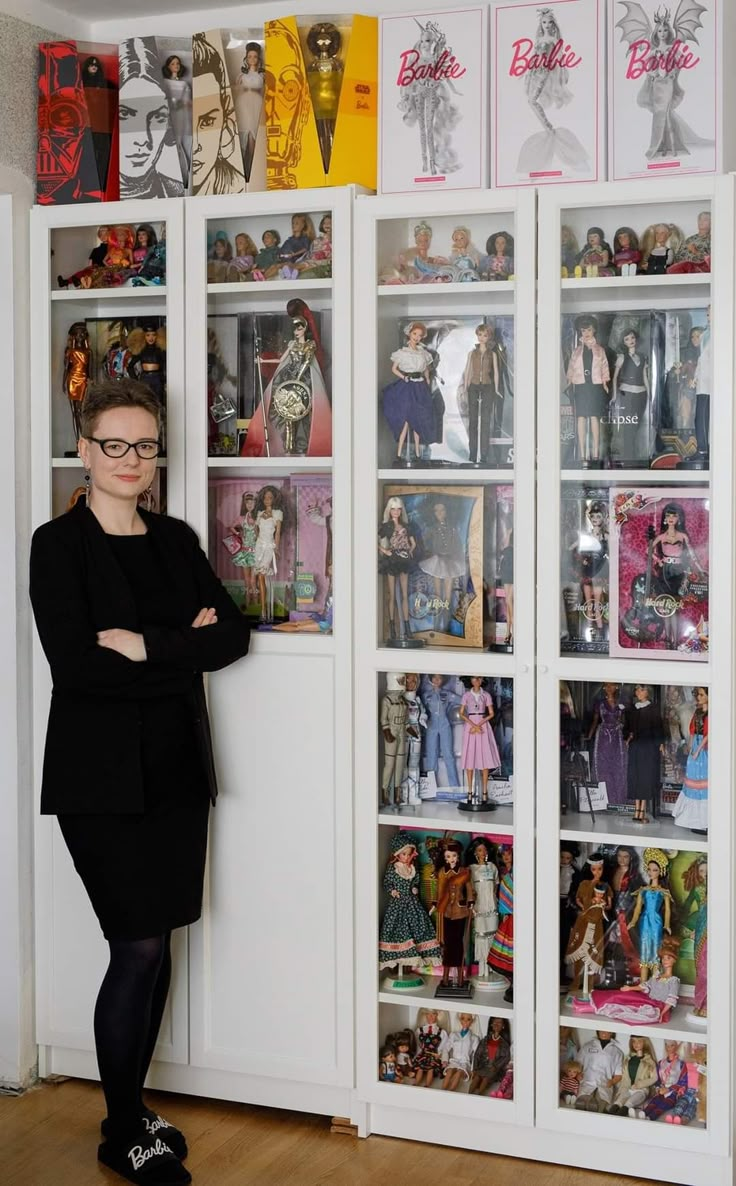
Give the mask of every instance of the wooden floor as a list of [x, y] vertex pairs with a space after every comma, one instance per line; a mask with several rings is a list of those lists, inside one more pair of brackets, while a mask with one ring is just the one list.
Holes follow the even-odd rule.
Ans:
[[[583, 1186], [658, 1186], [654, 1182], [414, 1143], [375, 1136], [367, 1140], [330, 1134], [328, 1118], [151, 1092], [149, 1102], [187, 1134], [190, 1152], [187, 1162], [196, 1186], [387, 1186], [417, 1186], [445, 1182], [457, 1186]], [[17, 1098], [0, 1097], [0, 1183], [4, 1186], [118, 1186], [122, 1179], [96, 1163], [96, 1152], [103, 1101], [99, 1087], [86, 1081], [70, 1080], [42, 1085]]]

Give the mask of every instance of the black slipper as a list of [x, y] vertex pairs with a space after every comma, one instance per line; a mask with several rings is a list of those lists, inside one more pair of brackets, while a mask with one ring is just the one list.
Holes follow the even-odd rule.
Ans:
[[139, 1186], [185, 1186], [192, 1181], [191, 1175], [160, 1136], [152, 1137], [143, 1130], [139, 1130], [137, 1135], [122, 1142], [107, 1140], [98, 1146], [98, 1160], [127, 1180]]
[[[159, 1115], [150, 1109], [144, 1107], [142, 1115], [142, 1122], [144, 1130], [153, 1138], [160, 1134], [162, 1139], [181, 1162], [188, 1156], [188, 1149], [186, 1139], [183, 1133]], [[106, 1139], [109, 1135], [109, 1118], [104, 1118], [101, 1123], [101, 1133]]]

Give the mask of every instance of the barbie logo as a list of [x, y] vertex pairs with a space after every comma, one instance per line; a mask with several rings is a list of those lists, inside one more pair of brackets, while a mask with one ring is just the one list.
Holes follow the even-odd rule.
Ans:
[[435, 61], [422, 60], [423, 56], [418, 48], [413, 48], [402, 52], [400, 56], [400, 65], [396, 81], [396, 85], [400, 87], [406, 87], [416, 82], [428, 80], [436, 81], [451, 80], [459, 78], [465, 74], [466, 70], [449, 49], [444, 49]]
[[535, 53], [535, 44], [531, 38], [520, 38], [512, 44], [513, 54], [508, 76], [516, 78], [522, 77], [531, 71], [574, 69], [582, 62], [582, 55], [577, 55], [570, 45], [565, 43], [562, 38], [558, 38], [551, 48]]
[[658, 73], [667, 75], [675, 71], [695, 68], [701, 61], [679, 38], [665, 50], [656, 50], [648, 39], [642, 39], [632, 43], [629, 49], [629, 59], [625, 76], [627, 80], [637, 80], [646, 74]]

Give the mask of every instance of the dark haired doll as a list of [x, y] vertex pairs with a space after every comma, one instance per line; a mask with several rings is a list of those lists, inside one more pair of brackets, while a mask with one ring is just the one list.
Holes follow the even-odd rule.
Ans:
[[616, 270], [613, 264], [613, 252], [610, 246], [606, 241], [604, 232], [601, 227], [593, 226], [587, 230], [585, 247], [577, 254], [576, 265], [581, 267], [584, 274], [589, 269], [595, 269], [594, 274], [600, 276], [612, 276], [616, 274]]
[[240, 72], [236, 76], [233, 86], [233, 94], [246, 181], [250, 176], [255, 146], [263, 105], [264, 72], [263, 49], [259, 42], [249, 41], [246, 45]]
[[100, 188], [104, 192], [107, 184], [113, 128], [117, 117], [117, 84], [107, 78], [103, 63], [99, 57], [92, 55], [85, 60], [82, 66], [82, 80], [92, 136], [94, 152]]
[[619, 227], [615, 234], [613, 244], [613, 260], [618, 275], [636, 275], [637, 265], [641, 259], [638, 235], [630, 226]]
[[484, 277], [489, 280], [507, 280], [514, 272], [514, 239], [507, 231], [502, 230], [491, 234], [486, 243], [486, 257], [481, 266]]
[[583, 468], [600, 468], [600, 422], [608, 407], [610, 372], [608, 360], [605, 350], [597, 341], [598, 319], [591, 315], [581, 315], [574, 321], [577, 343], [571, 355], [567, 371], [567, 383], [573, 390], [573, 400], [577, 432], [578, 458]]
[[480, 1041], [475, 1052], [471, 1079], [468, 1094], [478, 1094], [491, 1088], [494, 1083], [502, 1079], [509, 1065], [511, 1057], [511, 1042], [510, 1025], [507, 1018], [489, 1017], [486, 1036]]
[[437, 913], [436, 924], [438, 938], [442, 946], [443, 958], [443, 976], [436, 995], [442, 996], [442, 989], [450, 987], [450, 974], [453, 969], [457, 971], [457, 988], [462, 988], [466, 976], [465, 954], [468, 929], [475, 898], [474, 888], [469, 869], [463, 867], [463, 848], [457, 840], [450, 839], [437, 846], [435, 859], [437, 871], [437, 899], [433, 906]]
[[277, 264], [281, 240], [280, 233], [274, 229], [268, 229], [263, 232], [261, 239], [263, 246], [256, 255], [251, 275], [253, 280], [265, 280], [267, 271]]
[[150, 251], [157, 243], [157, 236], [153, 226], [149, 223], [142, 223], [136, 228], [134, 248], [133, 249], [133, 264], [137, 270], [141, 269]]

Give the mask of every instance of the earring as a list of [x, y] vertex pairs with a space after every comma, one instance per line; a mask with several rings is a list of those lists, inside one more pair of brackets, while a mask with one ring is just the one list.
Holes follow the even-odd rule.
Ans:
[[154, 510], [155, 502], [153, 491], [153, 483], [140, 495], [140, 501], [146, 511], [151, 512]]
[[85, 490], [84, 488], [85, 505], [89, 506], [90, 493], [91, 483], [90, 473], [86, 470], [84, 476]]

